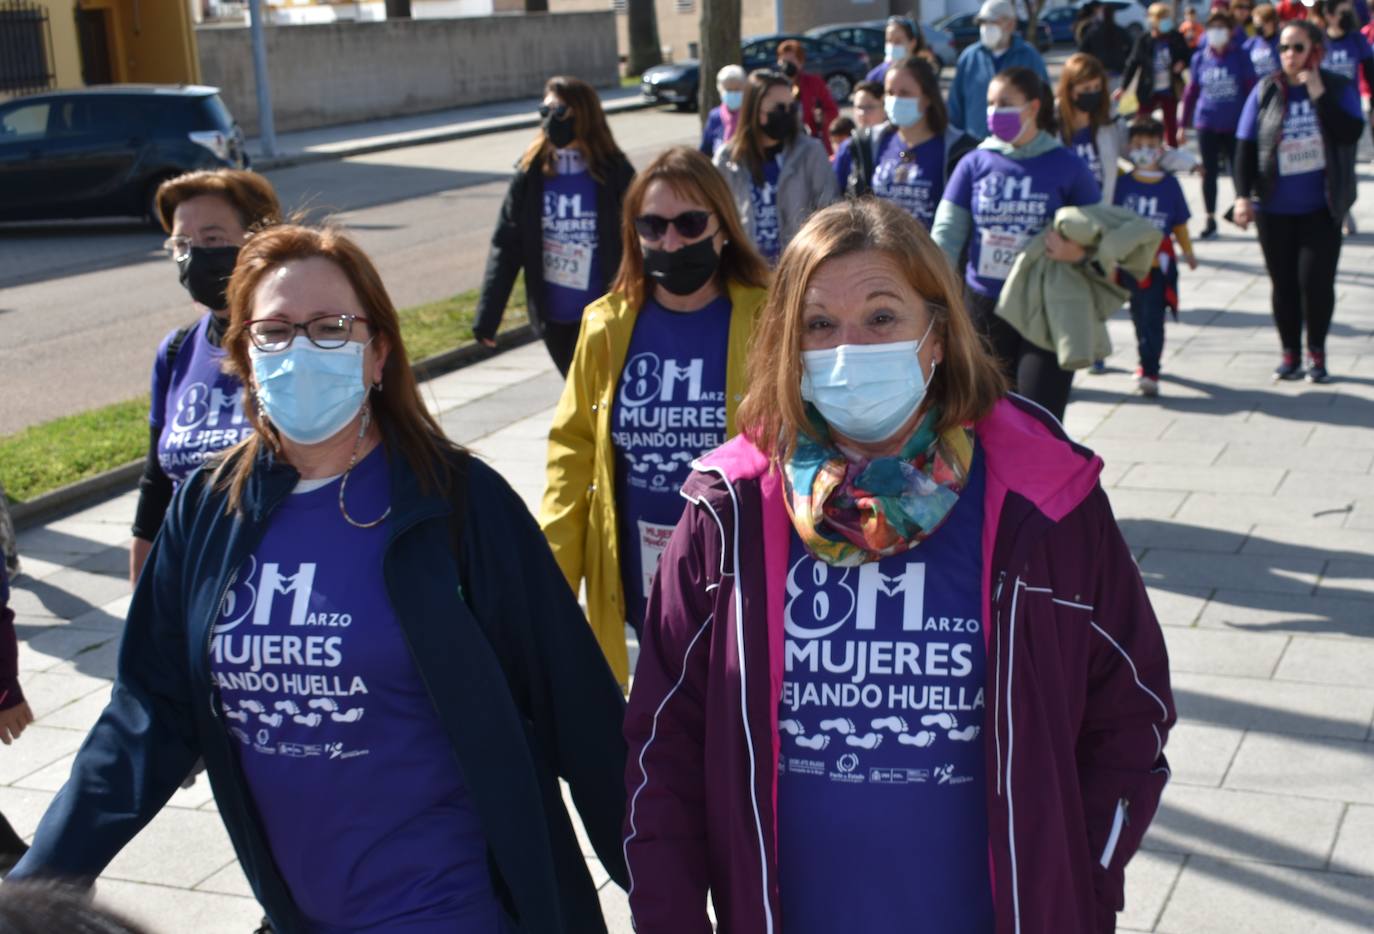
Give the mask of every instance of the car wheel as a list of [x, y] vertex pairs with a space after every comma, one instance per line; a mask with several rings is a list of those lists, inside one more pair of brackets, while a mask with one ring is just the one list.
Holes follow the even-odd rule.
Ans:
[[853, 83], [849, 77], [841, 73], [831, 74], [826, 79], [827, 88], [835, 102], [840, 103], [848, 100], [852, 90]]

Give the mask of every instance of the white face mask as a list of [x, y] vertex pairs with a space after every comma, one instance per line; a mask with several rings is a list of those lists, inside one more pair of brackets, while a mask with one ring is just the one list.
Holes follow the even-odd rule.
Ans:
[[1162, 156], [1162, 149], [1155, 147], [1137, 147], [1131, 149], [1128, 154], [1128, 158], [1136, 167], [1144, 169], [1154, 169]]
[[[862, 443], [876, 443], [893, 437], [916, 413], [927, 393], [929, 382], [923, 371], [918, 353], [933, 329], [933, 318], [921, 340], [864, 345], [846, 345], [802, 353], [803, 371], [800, 397], [814, 405], [830, 427], [851, 440]], [[934, 377], [935, 366], [932, 362], [930, 380]]]
[[885, 56], [886, 60], [895, 64], [904, 61], [909, 55], [909, 47], [904, 43], [885, 43]]
[[995, 50], [1001, 46], [1004, 37], [1003, 28], [994, 23], [985, 23], [979, 25], [980, 40], [982, 45], [989, 50]]
[[1206, 30], [1206, 35], [1209, 47], [1215, 48], [1219, 50], [1225, 47], [1230, 37], [1230, 33], [1225, 28], [1210, 28]]

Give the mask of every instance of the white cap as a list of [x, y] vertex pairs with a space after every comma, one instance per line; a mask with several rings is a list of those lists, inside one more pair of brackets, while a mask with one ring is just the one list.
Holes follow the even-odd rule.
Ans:
[[1008, 0], [985, 0], [979, 10], [977, 17], [977, 22], [991, 22], [1008, 19], [1014, 20], [1016, 16], [1013, 6]]

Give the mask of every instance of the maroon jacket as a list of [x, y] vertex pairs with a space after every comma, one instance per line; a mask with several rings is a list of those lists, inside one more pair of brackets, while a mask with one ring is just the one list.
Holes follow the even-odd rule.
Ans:
[[[990, 855], [998, 934], [1096, 934], [1113, 931], [1123, 899], [1124, 866], [1140, 845], [1170, 773], [1162, 749], [1175, 718], [1164, 641], [1139, 574], [1098, 481], [1102, 461], [1067, 438], [1056, 421], [1031, 403], [1013, 396], [975, 426], [986, 466], [983, 602], [989, 673], [986, 751]], [[630, 903], [639, 934], [710, 934], [705, 901], [710, 891], [722, 934], [778, 934], [783, 931], [777, 875], [776, 796], [779, 703], [783, 679], [783, 598], [790, 527], [778, 473], [748, 441], [738, 437], [700, 460], [682, 492], [690, 504], [662, 557], [650, 602], [626, 722], [628, 795], [625, 852], [631, 878]]]

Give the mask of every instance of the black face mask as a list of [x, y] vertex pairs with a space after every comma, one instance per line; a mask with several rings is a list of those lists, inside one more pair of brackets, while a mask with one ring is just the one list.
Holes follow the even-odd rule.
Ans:
[[797, 74], [799, 69], [796, 63], [789, 60], [789, 61], [780, 62], [779, 69], [787, 78], [794, 78]]
[[672, 251], [645, 249], [644, 254], [644, 269], [649, 280], [675, 295], [683, 296], [692, 294], [707, 284], [717, 272], [720, 262], [720, 254], [716, 252], [712, 236]]
[[226, 289], [240, 250], [238, 246], [216, 247], [193, 247], [186, 260], [179, 263], [179, 281], [188, 291], [194, 301], [215, 311], [222, 311], [227, 308]]
[[557, 148], [563, 148], [573, 143], [575, 138], [573, 117], [558, 118], [551, 115], [542, 122], [543, 130], [549, 142]]
[[780, 110], [776, 109], [768, 112], [763, 123], [763, 130], [772, 139], [779, 142], [789, 142], [795, 134], [797, 129], [797, 116], [792, 107]]
[[1359, 28], [1353, 11], [1343, 11], [1338, 18], [1338, 23], [1341, 30], [1345, 33], [1350, 33], [1355, 31]]
[[1103, 99], [1103, 92], [1098, 91], [1081, 93], [1073, 98], [1073, 104], [1075, 108], [1084, 113], [1094, 113], [1098, 111]]

